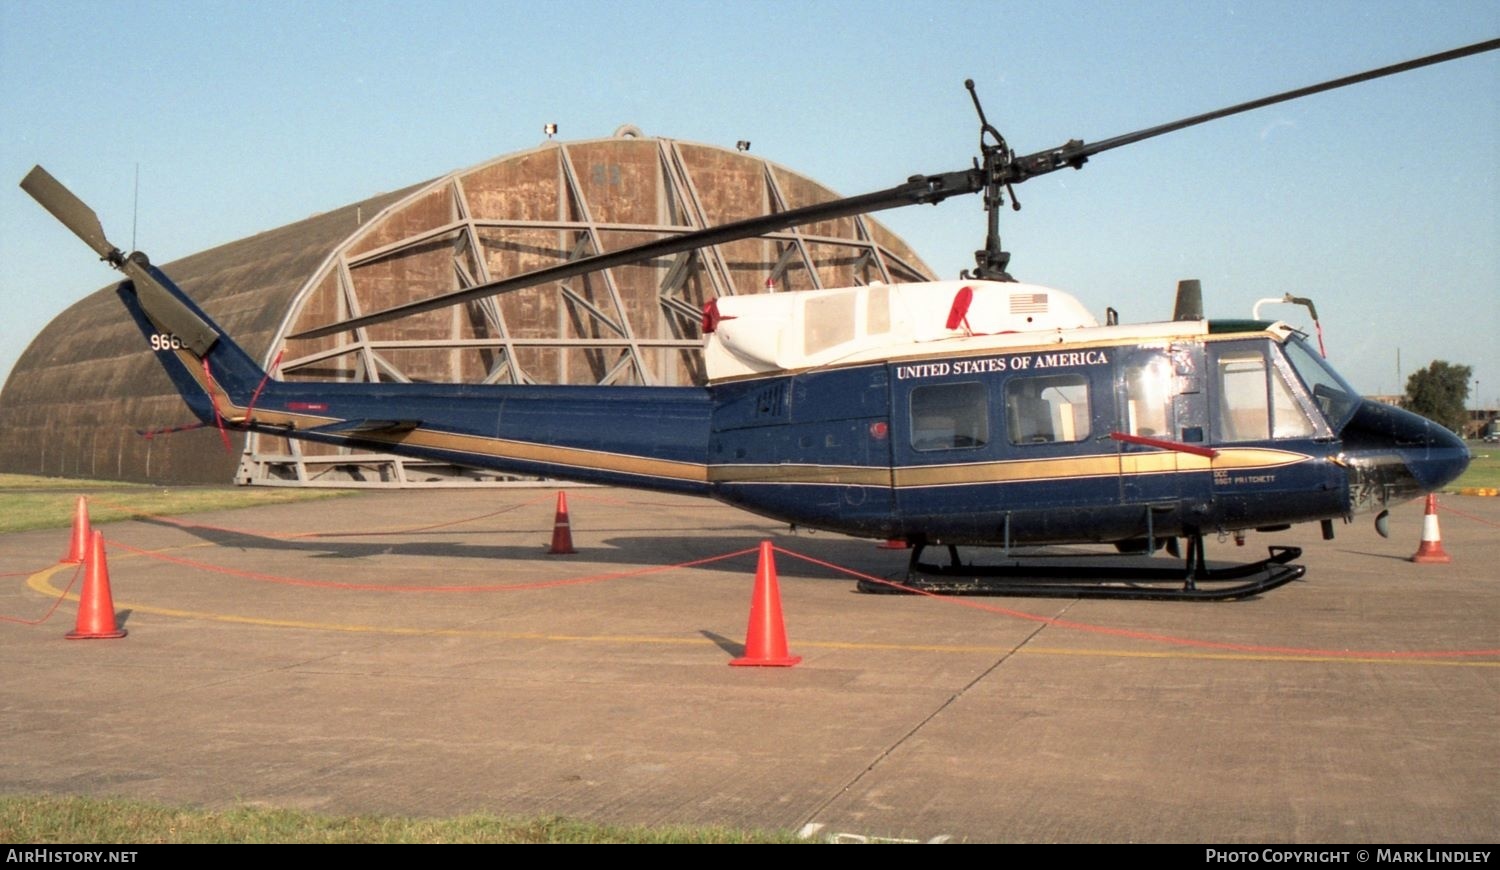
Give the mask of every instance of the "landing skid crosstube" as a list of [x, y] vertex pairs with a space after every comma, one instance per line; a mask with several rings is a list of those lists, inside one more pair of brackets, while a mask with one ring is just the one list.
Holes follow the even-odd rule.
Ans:
[[861, 592], [880, 593], [929, 592], [938, 594], [1143, 600], [1223, 601], [1247, 598], [1279, 587], [1305, 575], [1305, 566], [1288, 564], [1302, 555], [1300, 547], [1270, 546], [1265, 560], [1222, 568], [1209, 568], [1204, 558], [1202, 537], [1190, 538], [1184, 565], [1170, 568], [1069, 565], [1014, 564], [987, 566], [960, 563], [956, 547], [948, 545], [949, 565], [923, 563], [920, 558], [927, 545], [914, 544], [905, 583], [894, 585], [861, 579], [857, 585]]

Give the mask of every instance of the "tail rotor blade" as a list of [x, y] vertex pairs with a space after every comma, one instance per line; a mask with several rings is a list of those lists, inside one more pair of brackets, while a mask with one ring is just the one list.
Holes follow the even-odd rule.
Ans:
[[39, 165], [32, 168], [19, 185], [42, 206], [90, 247], [103, 259], [117, 263], [121, 253], [106, 238], [101, 224], [95, 212]]
[[131, 279], [142, 308], [148, 317], [159, 329], [172, 334], [199, 356], [205, 355], [219, 337], [215, 329], [164, 286], [152, 272], [144, 255], [137, 253], [127, 257], [109, 242], [94, 211], [38, 164], [27, 174], [20, 186], [41, 205], [104, 259]]

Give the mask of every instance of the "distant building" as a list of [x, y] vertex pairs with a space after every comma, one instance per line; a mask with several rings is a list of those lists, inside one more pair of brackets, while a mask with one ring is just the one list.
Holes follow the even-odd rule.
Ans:
[[1464, 437], [1471, 439], [1481, 439], [1489, 436], [1500, 435], [1500, 410], [1488, 409], [1490, 410], [1469, 409], [1469, 420], [1465, 428]]

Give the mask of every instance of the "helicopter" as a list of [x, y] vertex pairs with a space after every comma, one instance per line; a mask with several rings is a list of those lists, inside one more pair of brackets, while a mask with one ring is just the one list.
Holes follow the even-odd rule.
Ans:
[[[705, 386], [622, 386], [295, 382], [273, 378], [141, 252], [126, 254], [109, 242], [94, 211], [38, 165], [20, 186], [126, 278], [116, 293], [199, 423], [529, 475], [705, 496], [797, 526], [909, 544], [908, 581], [928, 590], [1038, 596], [1211, 600], [1251, 597], [1304, 576], [1297, 547], [1271, 546], [1264, 560], [1214, 569], [1205, 558], [1204, 535], [1280, 531], [1295, 523], [1319, 522], [1327, 540], [1337, 520], [1374, 512], [1380, 533], [1390, 506], [1435, 490], [1463, 473], [1470, 454], [1454, 434], [1421, 416], [1360, 397], [1298, 330], [1280, 321], [1204, 319], [1197, 281], [1182, 282], [1171, 321], [1125, 325], [1111, 311], [1102, 325], [1067, 292], [1014, 280], [999, 236], [999, 214], [1017, 183], [1064, 168], [1079, 169], [1101, 152], [1264, 106], [1500, 48], [1498, 38], [1089, 143], [1079, 140], [1018, 156], [986, 118], [973, 82], [965, 82], [980, 121], [980, 155], [968, 170], [913, 177], [889, 189], [673, 235], [320, 326], [291, 337], [315, 338], [519, 289], [823, 220], [982, 193], [989, 228], [974, 269], [953, 280], [719, 297], [703, 306]], [[1012, 547], [1082, 543], [1150, 554], [1164, 548], [1183, 560], [1172, 567], [963, 565], [957, 546]], [[947, 547], [948, 565], [920, 561], [930, 546]]]

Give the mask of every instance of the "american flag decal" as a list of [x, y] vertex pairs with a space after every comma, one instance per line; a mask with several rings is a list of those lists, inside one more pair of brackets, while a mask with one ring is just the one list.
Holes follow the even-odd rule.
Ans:
[[1027, 314], [1046, 313], [1048, 297], [1047, 293], [1011, 293], [1010, 298], [1010, 314]]

